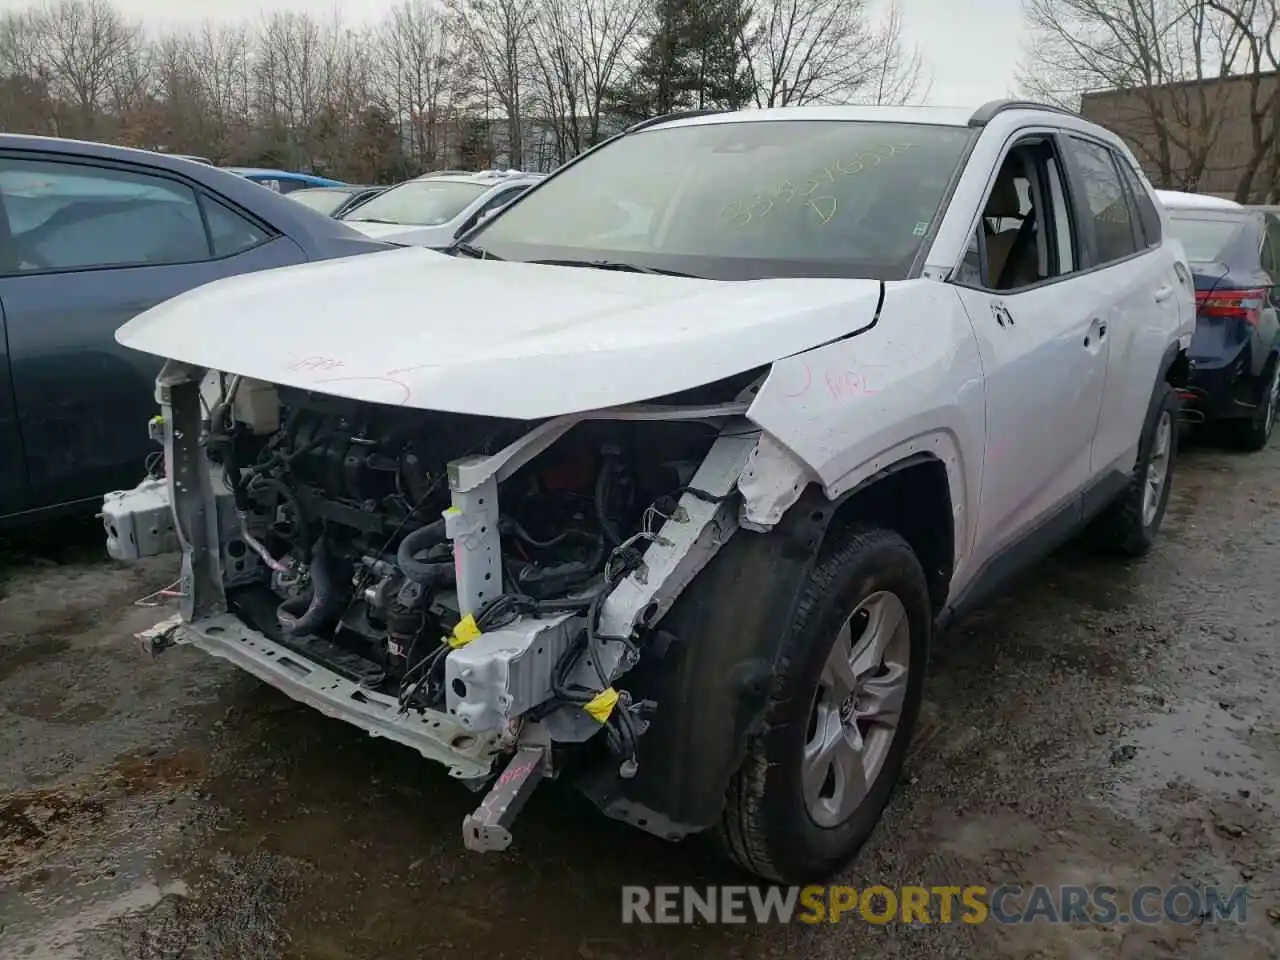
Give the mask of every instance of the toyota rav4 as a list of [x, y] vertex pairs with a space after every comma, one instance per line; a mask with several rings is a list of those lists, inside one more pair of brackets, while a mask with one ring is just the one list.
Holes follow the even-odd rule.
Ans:
[[165, 358], [152, 432], [164, 448], [164, 471], [104, 501], [109, 551], [120, 559], [180, 551], [178, 611], [142, 638], [153, 651], [180, 642], [228, 660], [303, 703], [434, 759], [483, 796], [461, 827], [468, 848], [500, 850], [527, 795], [548, 776], [583, 790], [605, 813], [671, 840], [703, 831], [757, 875], [793, 883], [823, 877], [850, 859], [871, 833], [898, 777], [921, 702], [931, 635], [1078, 530], [1101, 548], [1136, 558], [1150, 548], [1165, 511], [1176, 451], [1177, 387], [1184, 385], [1195, 301], [1186, 259], [1131, 152], [1109, 131], [1051, 107], [1004, 101], [976, 110], [821, 107], [663, 117], [634, 127], [577, 157], [444, 252], [412, 248], [216, 281], [147, 311], [118, 330], [120, 344]]

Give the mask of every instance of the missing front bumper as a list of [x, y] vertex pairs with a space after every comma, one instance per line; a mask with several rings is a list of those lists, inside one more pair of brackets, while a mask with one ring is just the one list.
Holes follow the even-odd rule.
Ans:
[[232, 663], [299, 702], [365, 730], [368, 734], [397, 742], [447, 767], [451, 776], [469, 781], [489, 776], [495, 758], [501, 751], [496, 735], [477, 733], [448, 715], [429, 711], [400, 713], [396, 699], [371, 691], [269, 639], [230, 614], [219, 614], [188, 624], [176, 616], [139, 636], [155, 652], [170, 644], [190, 645]]

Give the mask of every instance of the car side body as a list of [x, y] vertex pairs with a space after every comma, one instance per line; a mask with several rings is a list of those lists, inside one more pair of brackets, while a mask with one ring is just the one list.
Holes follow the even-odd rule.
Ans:
[[144, 424], [157, 410], [153, 388], [160, 361], [122, 346], [113, 338], [116, 328], [136, 314], [197, 285], [238, 273], [386, 249], [337, 223], [229, 173], [176, 156], [63, 139], [0, 134], [0, 520], [7, 525], [39, 519], [59, 510], [96, 510], [103, 493], [132, 482], [154, 448]]
[[301, 202], [315, 210], [336, 219], [341, 219], [345, 214], [388, 189], [386, 186], [346, 184], [348, 185], [325, 187], [308, 187], [292, 191], [286, 195], [294, 200]]
[[221, 168], [279, 193], [286, 194], [296, 190], [317, 187], [342, 186], [343, 181], [306, 173], [265, 168], [231, 166]]
[[1170, 229], [1183, 240], [1195, 281], [1198, 325], [1189, 351], [1192, 371], [1183, 399], [1185, 421], [1224, 433], [1248, 449], [1259, 450], [1270, 441], [1280, 404], [1280, 220], [1274, 212], [1192, 194], [1161, 191], [1160, 198], [1170, 217]]
[[[1129, 557], [1149, 549], [1164, 512], [1176, 448], [1173, 421], [1195, 319], [1188, 262], [1130, 151], [1117, 136], [1074, 115], [1033, 104], [1000, 101], [978, 109], [814, 107], [656, 118], [584, 152], [471, 231], [446, 255], [421, 248], [225, 281], [176, 298], [124, 325], [120, 343], [169, 359], [159, 381], [171, 478], [153, 478], [103, 504], [111, 553], [125, 559], [182, 546], [184, 588], [178, 615], [145, 636], [157, 649], [179, 641], [224, 658], [325, 713], [415, 748], [488, 796], [462, 828], [471, 849], [502, 849], [531, 786], [550, 775], [574, 784], [609, 815], [671, 840], [710, 829], [737, 863], [767, 878], [800, 883], [838, 870], [869, 836], [894, 786], [919, 705], [930, 635], [1078, 531]], [[349, 599], [330, 561], [371, 571]], [[216, 318], [220, 336], [192, 338]], [[284, 311], [297, 326], [264, 323]]]
[[428, 174], [389, 188], [373, 200], [341, 214], [341, 219], [370, 237], [402, 245], [420, 246], [438, 250], [447, 248], [487, 217], [495, 213], [541, 180], [541, 174], [487, 172], [474, 174]]

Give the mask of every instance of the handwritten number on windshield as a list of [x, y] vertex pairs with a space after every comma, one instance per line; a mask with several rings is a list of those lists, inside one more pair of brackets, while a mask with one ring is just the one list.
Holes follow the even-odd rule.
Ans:
[[812, 212], [819, 223], [824, 226], [831, 222], [838, 210], [838, 199], [829, 193], [819, 193], [823, 188], [834, 184], [838, 176], [851, 176], [876, 167], [886, 160], [911, 148], [914, 144], [885, 144], [867, 148], [846, 159], [837, 159], [806, 179], [802, 191], [789, 179], [784, 179], [768, 189], [731, 201], [721, 210], [720, 219], [727, 226], [743, 228], [753, 221], [764, 218], [778, 206], [786, 206], [799, 197], [804, 200], [804, 206]]

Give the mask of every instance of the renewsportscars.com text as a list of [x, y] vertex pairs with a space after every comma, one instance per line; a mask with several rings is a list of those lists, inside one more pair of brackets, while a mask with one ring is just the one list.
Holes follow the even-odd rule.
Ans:
[[1112, 886], [1036, 886], [1000, 885], [865, 887], [815, 885], [803, 887], [726, 886], [697, 888], [627, 886], [622, 888], [622, 919], [623, 923], [668, 924], [713, 923], [834, 923], [853, 920], [876, 924], [1025, 923], [1156, 924], [1167, 921], [1183, 924], [1198, 922], [1246, 922], [1248, 888], [1236, 887], [1226, 891], [1211, 887], [1145, 885], [1127, 894]]

